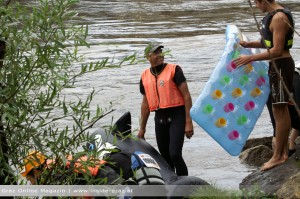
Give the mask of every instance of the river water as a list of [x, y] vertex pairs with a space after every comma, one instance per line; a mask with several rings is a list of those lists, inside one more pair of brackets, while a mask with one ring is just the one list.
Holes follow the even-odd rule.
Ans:
[[[117, 61], [125, 56], [135, 53], [141, 57], [146, 44], [152, 40], [164, 43], [165, 47], [171, 51], [171, 56], [165, 58], [165, 62], [175, 63], [181, 66], [185, 74], [193, 101], [197, 98], [219, 60], [225, 45], [225, 29], [227, 24], [235, 24], [251, 39], [260, 39], [248, 0], [152, 0], [144, 1], [136, 0], [132, 1], [126, 0], [83, 0], [76, 8], [82, 18], [78, 24], [89, 24], [89, 41], [92, 45], [89, 49], [83, 48], [80, 52], [85, 55], [88, 61], [97, 61], [108, 57]], [[137, 134], [142, 96], [139, 91], [139, 82], [142, 71], [150, 66], [146, 61], [133, 65], [125, 65], [120, 68], [102, 70], [79, 79], [78, 88], [66, 93], [70, 98], [75, 95], [85, 97], [92, 87], [98, 91], [91, 108], [98, 106], [110, 109], [110, 102], [116, 110], [98, 123], [95, 129], [110, 123], [113, 116], [114, 121], [127, 111], [131, 111], [133, 133]], [[238, 157], [232, 157], [219, 146], [204, 130], [194, 123], [195, 135], [190, 139], [185, 140], [183, 151], [183, 155], [188, 167], [190, 175], [199, 177], [219, 187], [233, 189], [238, 189], [239, 184], [254, 168], [241, 164]], [[249, 138], [269, 136], [273, 134], [267, 110], [265, 108]], [[296, 30], [299, 31], [300, 7], [300, 0], [280, 1], [292, 9], [296, 23]], [[154, 114], [150, 114], [147, 127], [146, 140], [156, 148], [153, 118]], [[296, 61], [300, 59], [300, 37], [296, 33], [294, 46], [291, 51]], [[254, 9], [259, 22], [263, 15], [259, 10]]]

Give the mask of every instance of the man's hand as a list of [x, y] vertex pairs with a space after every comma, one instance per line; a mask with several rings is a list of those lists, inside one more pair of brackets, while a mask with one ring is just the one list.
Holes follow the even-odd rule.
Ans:
[[145, 139], [145, 137], [144, 137], [146, 130], [140, 129], [138, 134], [137, 135], [138, 138], [146, 140]]
[[240, 67], [241, 66], [246, 65], [252, 61], [251, 59], [251, 55], [240, 55], [238, 58], [233, 61], [236, 66], [236, 67]]
[[250, 42], [244, 41], [240, 41], [239, 44], [245, 48], [248, 48], [248, 43]]
[[193, 135], [194, 133], [192, 121], [188, 121], [190, 122], [186, 122], [185, 129], [185, 134], [188, 139], [190, 139]]

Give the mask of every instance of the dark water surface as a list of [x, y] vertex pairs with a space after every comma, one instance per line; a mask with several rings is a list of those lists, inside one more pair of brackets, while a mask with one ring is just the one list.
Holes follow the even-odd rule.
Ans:
[[[144, 1], [114, 0], [83, 0], [76, 8], [83, 19], [77, 22], [81, 24], [89, 24], [90, 30], [89, 40], [92, 44], [89, 49], [82, 49], [81, 53], [87, 57], [87, 61], [100, 60], [107, 57], [117, 59], [136, 52], [141, 56], [148, 41], [155, 40], [164, 43], [165, 47], [171, 50], [172, 56], [165, 57], [166, 62], [177, 63], [182, 67], [187, 79], [193, 102], [197, 98], [221, 56], [225, 43], [225, 29], [227, 24], [235, 24], [251, 39], [260, 39], [248, 1], [238, 0], [153, 0]], [[92, 87], [99, 91], [92, 106], [109, 107], [109, 103], [113, 101], [113, 107], [117, 110], [98, 123], [98, 127], [105, 125], [110, 122], [112, 115], [115, 120], [128, 110], [132, 115], [132, 129], [136, 130], [138, 128], [142, 96], [139, 92], [139, 81], [142, 71], [149, 66], [146, 62], [135, 65], [128, 65], [118, 69], [105, 69], [79, 80], [78, 88], [74, 90], [67, 90], [66, 95], [71, 99], [86, 96]], [[191, 140], [186, 139], [184, 144], [183, 155], [189, 169], [189, 175], [197, 176], [220, 187], [224, 187], [237, 190], [242, 179], [254, 169], [240, 163], [238, 157], [232, 157], [226, 152], [195, 123], [195, 136]], [[250, 137], [272, 136], [272, 130], [268, 114], [265, 108]], [[300, 0], [291, 0], [289, 1], [279, 1], [292, 9], [296, 23], [296, 30], [300, 32]], [[153, 118], [154, 114], [151, 114], [147, 126], [146, 140], [156, 147]], [[295, 34], [295, 45], [291, 51], [296, 61], [300, 59], [300, 36]], [[259, 21], [263, 15], [260, 11], [255, 9], [256, 14]]]

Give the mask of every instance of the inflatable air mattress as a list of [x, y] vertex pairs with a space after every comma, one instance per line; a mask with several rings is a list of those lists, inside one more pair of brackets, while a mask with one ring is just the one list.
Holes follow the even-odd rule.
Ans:
[[234, 156], [239, 155], [246, 141], [253, 129], [263, 109], [268, 97], [270, 90], [269, 86], [268, 69], [267, 62], [262, 61], [249, 63], [250, 64], [237, 68], [232, 61], [242, 54], [250, 54], [254, 52], [253, 50], [244, 48], [237, 43], [241, 40], [245, 40], [246, 38], [235, 25], [228, 25], [226, 31], [226, 45], [222, 55], [210, 78], [196, 101], [193, 105], [190, 112], [193, 120], [201, 127], [218, 143], [230, 154]]

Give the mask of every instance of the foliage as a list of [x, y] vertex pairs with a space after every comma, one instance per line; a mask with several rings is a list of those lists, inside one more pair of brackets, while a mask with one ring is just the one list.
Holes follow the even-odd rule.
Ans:
[[[17, 174], [23, 161], [22, 160], [30, 150], [36, 149], [51, 157], [55, 157], [58, 162], [66, 163], [65, 155], [75, 151], [87, 140], [86, 132], [99, 120], [113, 110], [111, 108], [105, 109], [98, 107], [95, 111], [90, 110], [90, 105], [97, 91], [93, 90], [85, 99], [67, 100], [64, 94], [65, 89], [74, 89], [77, 78], [85, 74], [97, 71], [106, 67], [119, 67], [122, 63], [134, 60], [135, 56], [130, 56], [115, 64], [106, 59], [93, 63], [84, 63], [84, 58], [79, 53], [80, 47], [89, 47], [87, 41], [88, 27], [76, 25], [75, 21], [77, 14], [73, 9], [78, 1], [74, 0], [37, 0], [31, 4], [0, 0], [1, 41], [5, 42], [5, 56], [3, 60], [3, 65], [0, 69], [0, 78], [2, 89], [0, 89], [0, 111], [3, 130], [0, 133], [2, 137], [0, 151], [0, 178], [6, 173]], [[40, 184], [64, 184], [74, 182], [71, 178], [65, 180], [51, 178], [51, 174], [45, 173]], [[5, 183], [14, 183], [6, 175]], [[20, 181], [19, 177], [15, 177], [14, 181]], [[7, 152], [6, 140], [9, 147]]]
[[242, 199], [240, 198], [247, 199], [255, 199], [272, 198], [276, 198], [276, 196], [269, 195], [260, 190], [258, 186], [254, 186], [250, 188], [252, 189], [240, 191], [238, 190], [230, 190], [222, 188], [218, 188], [215, 184], [211, 186], [203, 186], [196, 190], [189, 198], [194, 199]]
[[227, 199], [231, 198], [230, 199], [234, 198], [235, 199], [239, 199], [240, 197], [238, 191], [231, 191], [224, 189], [217, 188], [216, 186], [203, 186], [198, 189], [197, 189], [195, 193], [194, 193], [188, 198], [197, 199], [199, 198], [204, 199], [223, 199], [221, 198]]

